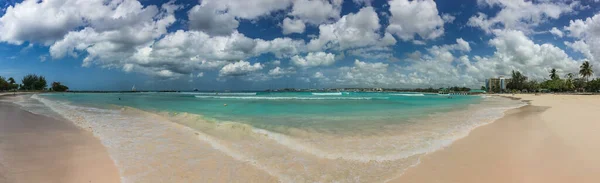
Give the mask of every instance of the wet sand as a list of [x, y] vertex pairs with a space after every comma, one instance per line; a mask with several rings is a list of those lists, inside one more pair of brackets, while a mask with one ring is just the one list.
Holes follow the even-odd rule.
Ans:
[[98, 182], [105, 183], [120, 182], [120, 177], [117, 169], [104, 147], [90, 132], [82, 130], [67, 121], [62, 121], [28, 112], [11, 103], [0, 102], [0, 182], [21, 183], [41, 182], [50, 183], [83, 183]]
[[600, 96], [564, 95], [514, 95], [516, 97], [531, 101], [531, 105], [508, 111], [504, 117], [491, 124], [475, 129], [467, 137], [457, 141], [448, 148], [426, 155], [422, 158], [420, 164], [408, 170], [401, 177], [388, 182], [419, 183], [496, 183], [514, 183], [559, 183], [570, 182], [585, 183], [600, 182], [600, 108]]

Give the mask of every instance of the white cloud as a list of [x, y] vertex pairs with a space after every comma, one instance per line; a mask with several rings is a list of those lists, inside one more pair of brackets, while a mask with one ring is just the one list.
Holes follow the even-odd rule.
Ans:
[[551, 68], [555, 68], [561, 71], [568, 72], [575, 72], [578, 67], [578, 63], [571, 58], [561, 49], [551, 44], [536, 44], [531, 40], [521, 31], [509, 30], [505, 30], [503, 31], [494, 31], [497, 37], [489, 41], [492, 46], [496, 47], [496, 51], [492, 57], [479, 59], [485, 66], [481, 66], [480, 70], [489, 70], [485, 73], [492, 73], [498, 75], [508, 74], [512, 70], [518, 70], [528, 73], [530, 78], [537, 79], [547, 78], [547, 73]]
[[247, 75], [253, 72], [263, 69], [263, 68], [262, 64], [258, 63], [250, 64], [249, 62], [245, 61], [242, 60], [237, 62], [231, 63], [224, 66], [219, 72], [219, 76], [240, 76]]
[[282, 63], [281, 62], [280, 60], [275, 60], [269, 63], [273, 64], [272, 65], [278, 66]]
[[283, 21], [282, 30], [283, 28], [283, 34], [288, 35], [286, 34], [297, 33], [302, 33], [305, 31], [305, 27], [306, 27], [303, 21], [301, 20], [293, 20], [289, 18], [285, 18]]
[[442, 15], [442, 19], [443, 19], [445, 23], [452, 23], [456, 18], [456, 17], [449, 14], [444, 14]]
[[295, 72], [295, 70], [293, 68], [283, 69], [278, 66], [279, 67], [272, 68], [274, 69], [269, 70], [268, 75], [269, 75], [275, 78], [280, 78], [280, 77], [292, 74], [296, 73]]
[[395, 82], [393, 77], [389, 77], [388, 70], [389, 64], [382, 63], [378, 62], [373, 63], [363, 62], [359, 60], [355, 60], [354, 66], [350, 67], [342, 67], [338, 69], [338, 75], [335, 81], [339, 84], [343, 85], [360, 86], [389, 86]]
[[289, 15], [293, 16], [305, 22], [310, 24], [317, 25], [328, 22], [331, 20], [336, 20], [340, 18], [341, 5], [342, 1], [340, 0], [335, 0], [331, 3], [327, 0], [296, 0]]
[[365, 7], [355, 14], [351, 13], [344, 16], [337, 22], [332, 24], [324, 24], [319, 26], [319, 37], [311, 40], [307, 46], [310, 51], [317, 51], [329, 49], [343, 50], [352, 48], [356, 48], [370, 46], [387, 46], [395, 44], [396, 40], [390, 34], [386, 34], [382, 38], [379, 33], [380, 26], [379, 19], [375, 10], [371, 7]]
[[201, 72], [197, 74], [196, 77], [199, 78], [200, 78], [204, 76], [204, 72]]
[[47, 56], [45, 55], [41, 55], [40, 57], [39, 55], [40, 62], [45, 62], [47, 60]]
[[325, 78], [324, 74], [321, 72], [315, 72], [315, 73], [312, 77], [316, 79], [320, 79]]
[[294, 56], [290, 59], [292, 64], [296, 65], [297, 66], [305, 68], [321, 66], [327, 66], [332, 65], [335, 61], [335, 55], [331, 53], [319, 52], [310, 52], [304, 57], [302, 57], [298, 55]]
[[465, 39], [459, 38], [458, 37], [457, 42], [458, 50], [467, 51], [467, 52], [472, 50], [471, 49], [469, 43], [464, 40]]
[[[392, 0], [389, 1], [391, 16], [389, 20], [389, 25], [386, 30], [391, 33], [406, 41], [415, 39], [415, 35], [419, 35], [423, 39], [434, 39], [440, 37], [444, 32], [444, 26], [443, 28], [444, 20], [439, 15], [436, 4], [433, 0], [415, 0], [411, 1], [405, 0]], [[450, 21], [451, 17], [446, 16], [446, 20]]]
[[83, 26], [89, 26], [99, 31], [112, 30], [127, 26], [141, 22], [140, 24], [147, 23], [156, 17], [163, 18], [177, 9], [170, 3], [163, 5], [165, 14], [159, 16], [160, 10], [155, 6], [148, 6], [144, 7], [136, 0], [121, 0], [117, 1], [95, 0], [88, 0], [84, 3], [78, 0], [47, 0], [43, 1], [33, 0], [26, 0], [7, 8], [5, 13], [0, 19], [0, 41], [3, 41], [14, 44], [21, 44], [26, 41], [48, 45], [60, 39], [73, 29]]
[[578, 7], [579, 3], [575, 1], [570, 4], [567, 4], [563, 2], [541, 1], [531, 2], [533, 1], [515, 0], [510, 1], [498, 0], [477, 0], [478, 4], [482, 7], [498, 7], [502, 9], [493, 17], [488, 18], [488, 16], [482, 13], [479, 14], [470, 18], [468, 24], [469, 26], [478, 27], [485, 31], [487, 33], [492, 33], [492, 30], [498, 28], [513, 29], [522, 31], [526, 33], [529, 33], [533, 32], [532, 28], [537, 26], [544, 22], [548, 21], [550, 19], [558, 19], [562, 14], [566, 13], [573, 12], [574, 8]]
[[558, 29], [555, 27], [553, 27], [549, 32], [552, 34], [557, 36], [561, 38], [563, 37], [563, 32]]
[[598, 32], [600, 32], [600, 14], [595, 15], [584, 20], [580, 19], [575, 20], [571, 20], [569, 25], [564, 27], [564, 29], [567, 33], [568, 36], [577, 39], [573, 43], [566, 42], [564, 43], [572, 49], [583, 54], [586, 58], [593, 62], [593, 65], [597, 65], [600, 64], [600, 56], [600, 37], [598, 37]]
[[253, 1], [245, 0], [203, 0], [201, 4], [213, 4], [215, 10], [221, 12], [227, 12], [233, 16], [238, 17], [244, 19], [254, 19], [258, 18], [262, 16], [268, 15], [274, 11], [285, 9], [291, 6], [293, 0], [251, 0]]
[[167, 70], [162, 70], [158, 72], [158, 76], [164, 77], [167, 78], [172, 77], [176, 74], [171, 71]]
[[369, 6], [370, 6], [373, 0], [353, 0], [354, 3], [360, 6], [364, 5]]
[[197, 5], [188, 11], [189, 29], [203, 31], [211, 35], [228, 35], [232, 33], [239, 25], [239, 23], [236, 19], [231, 13], [223, 11], [217, 10], [215, 6], [218, 6], [214, 3], [211, 3], [211, 1], [204, 1], [201, 5]]
[[124, 64], [123, 67], [123, 71], [127, 72], [131, 72], [133, 69], [134, 65], [132, 64]]

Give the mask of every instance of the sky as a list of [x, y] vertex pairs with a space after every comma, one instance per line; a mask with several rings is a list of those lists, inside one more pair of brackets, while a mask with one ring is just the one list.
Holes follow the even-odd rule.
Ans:
[[141, 90], [258, 90], [294, 87], [301, 88], [364, 87], [402, 88], [462, 86], [477, 88], [483, 85], [486, 78], [510, 75], [511, 70], [520, 71], [533, 80], [546, 80], [552, 67], [562, 75], [577, 73], [582, 62], [590, 61], [595, 68], [600, 68], [600, 2], [593, 0], [580, 1], [572, 0], [540, 0], [534, 1], [512, 0], [462, 0], [444, 1], [420, 0], [176, 0], [0, 0], [0, 76], [20, 78], [29, 73], [44, 75], [49, 82], [58, 81], [75, 90], [127, 90], [134, 86]]

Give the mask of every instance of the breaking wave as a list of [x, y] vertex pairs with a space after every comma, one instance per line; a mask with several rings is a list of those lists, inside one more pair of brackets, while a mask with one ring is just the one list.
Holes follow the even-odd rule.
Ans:
[[212, 99], [232, 99], [253, 100], [382, 100], [389, 99], [389, 97], [268, 97], [264, 96], [248, 97], [226, 96], [200, 96], [196, 95], [195, 97], [197, 98]]
[[331, 93], [312, 93], [312, 95], [321, 96], [338, 96], [343, 94], [340, 92], [333, 92]]
[[212, 93], [200, 92], [182, 92], [181, 94], [201, 95], [206, 96], [254, 96], [258, 94], [254, 92], [252, 93], [220, 93], [216, 92]]
[[416, 93], [414, 94], [391, 94], [389, 95], [404, 96], [425, 96], [425, 95], [420, 93]]

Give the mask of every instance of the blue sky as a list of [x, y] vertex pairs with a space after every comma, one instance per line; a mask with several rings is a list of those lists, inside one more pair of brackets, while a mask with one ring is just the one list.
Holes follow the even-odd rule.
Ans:
[[586, 60], [598, 65], [597, 55], [600, 55], [600, 41], [596, 35], [600, 30], [600, 16], [596, 17], [599, 9], [596, 1], [568, 1], [474, 0], [470, 1], [392, 0], [248, 0], [206, 1], [184, 0], [164, 1], [142, 0], [78, 0], [46, 0], [19, 1], [7, 0], [0, 3], [0, 76], [20, 78], [29, 73], [41, 74], [51, 81], [60, 81], [75, 90], [125, 90], [134, 86], [146, 90], [190, 90], [196, 88], [203, 90], [254, 90], [289, 87], [378, 87], [401, 88], [458, 86], [480, 87], [486, 78], [507, 74], [512, 70], [522, 71], [530, 78], [540, 80], [546, 78], [548, 70], [555, 68], [564, 74], [577, 71], [579, 65]]

